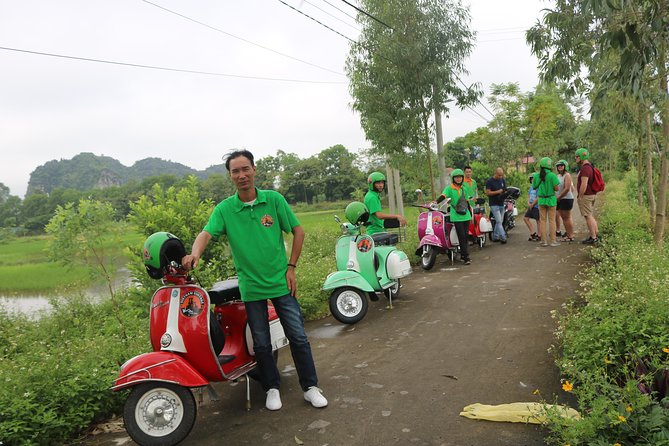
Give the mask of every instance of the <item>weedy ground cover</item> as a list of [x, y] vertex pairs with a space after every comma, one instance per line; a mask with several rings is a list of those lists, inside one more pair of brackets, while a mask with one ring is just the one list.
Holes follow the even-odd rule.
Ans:
[[572, 301], [559, 316], [557, 362], [565, 378], [563, 389], [573, 393], [578, 400], [582, 420], [576, 421], [554, 417], [549, 425], [552, 445], [669, 445], [669, 294], [669, 251], [653, 245], [647, 212], [636, 205], [632, 177], [626, 180], [607, 183], [605, 202], [599, 226], [603, 242], [589, 252], [594, 263], [581, 273], [582, 295]]

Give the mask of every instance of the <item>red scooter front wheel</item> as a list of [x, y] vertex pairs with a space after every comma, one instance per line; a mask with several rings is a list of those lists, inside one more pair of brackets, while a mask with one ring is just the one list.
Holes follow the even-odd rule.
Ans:
[[126, 430], [132, 439], [141, 446], [170, 446], [178, 444], [189, 434], [195, 422], [197, 409], [194, 398], [190, 390], [176, 384], [161, 382], [147, 382], [134, 387], [124, 406], [123, 416]]

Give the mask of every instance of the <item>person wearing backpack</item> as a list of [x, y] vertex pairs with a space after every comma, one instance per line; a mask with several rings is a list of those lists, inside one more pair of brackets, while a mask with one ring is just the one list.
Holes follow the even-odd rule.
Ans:
[[450, 199], [450, 221], [454, 224], [459, 242], [459, 246], [461, 259], [465, 265], [471, 264], [471, 260], [469, 256], [468, 247], [469, 243], [468, 238], [468, 229], [470, 221], [472, 218], [468, 201], [467, 189], [463, 186], [465, 173], [460, 169], [454, 169], [451, 173], [451, 185], [445, 187], [442, 193], [437, 199], [437, 203], [440, 203], [446, 199]]
[[601, 178], [601, 173], [593, 165], [589, 160], [589, 151], [585, 148], [579, 148], [575, 153], [575, 159], [580, 168], [577, 180], [577, 202], [581, 213], [585, 219], [589, 233], [589, 237], [583, 240], [582, 243], [591, 245], [599, 242], [598, 228], [598, 224], [594, 216], [594, 209], [596, 194], [603, 189], [603, 182]]

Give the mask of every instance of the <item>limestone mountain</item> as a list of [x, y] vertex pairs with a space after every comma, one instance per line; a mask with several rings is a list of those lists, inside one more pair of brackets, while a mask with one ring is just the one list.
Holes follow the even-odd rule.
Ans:
[[182, 164], [153, 157], [140, 160], [128, 167], [111, 157], [85, 152], [77, 155], [70, 159], [52, 160], [37, 168], [31, 173], [26, 196], [39, 192], [48, 193], [58, 188], [69, 188], [83, 191], [98, 188], [104, 188], [122, 185], [132, 179], [140, 181], [148, 177], [169, 174], [181, 177], [188, 175], [195, 175], [203, 179], [207, 177], [212, 173], [221, 173], [225, 171], [223, 165], [209, 167], [204, 171], [199, 171]]

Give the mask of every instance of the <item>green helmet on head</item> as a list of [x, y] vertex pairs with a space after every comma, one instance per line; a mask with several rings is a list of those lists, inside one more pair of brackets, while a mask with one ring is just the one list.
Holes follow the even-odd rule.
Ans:
[[541, 168], [552, 169], [553, 167], [553, 163], [551, 158], [549, 157], [544, 157], [540, 160], [539, 164]]
[[156, 232], [148, 237], [144, 243], [143, 250], [143, 262], [150, 277], [154, 279], [160, 279], [164, 277], [167, 266], [173, 261], [180, 265], [182, 259], [186, 254], [185, 248], [181, 240], [172, 234], [167, 232]]
[[566, 172], [569, 168], [569, 166], [567, 161], [563, 159], [561, 159], [554, 165], [557, 167], [561, 165], [564, 166]]
[[584, 161], [588, 159], [589, 157], [589, 151], [585, 148], [580, 148], [576, 150], [575, 155], [579, 157], [581, 161]]
[[456, 176], [462, 176], [464, 179], [464, 171], [461, 169], [454, 169], [451, 173], [451, 177], [452, 181]]
[[358, 225], [367, 222], [369, 216], [369, 212], [367, 208], [363, 203], [358, 201], [350, 202], [347, 206], [345, 211], [345, 215], [348, 221], [354, 225]]
[[[369, 191], [373, 191], [375, 190], [374, 185], [376, 182], [382, 181], [386, 182], [386, 178], [384, 174], [380, 172], [372, 172], [369, 176], [367, 182], [368, 180], [368, 189]], [[385, 185], [384, 183], [384, 187], [385, 189]]]

